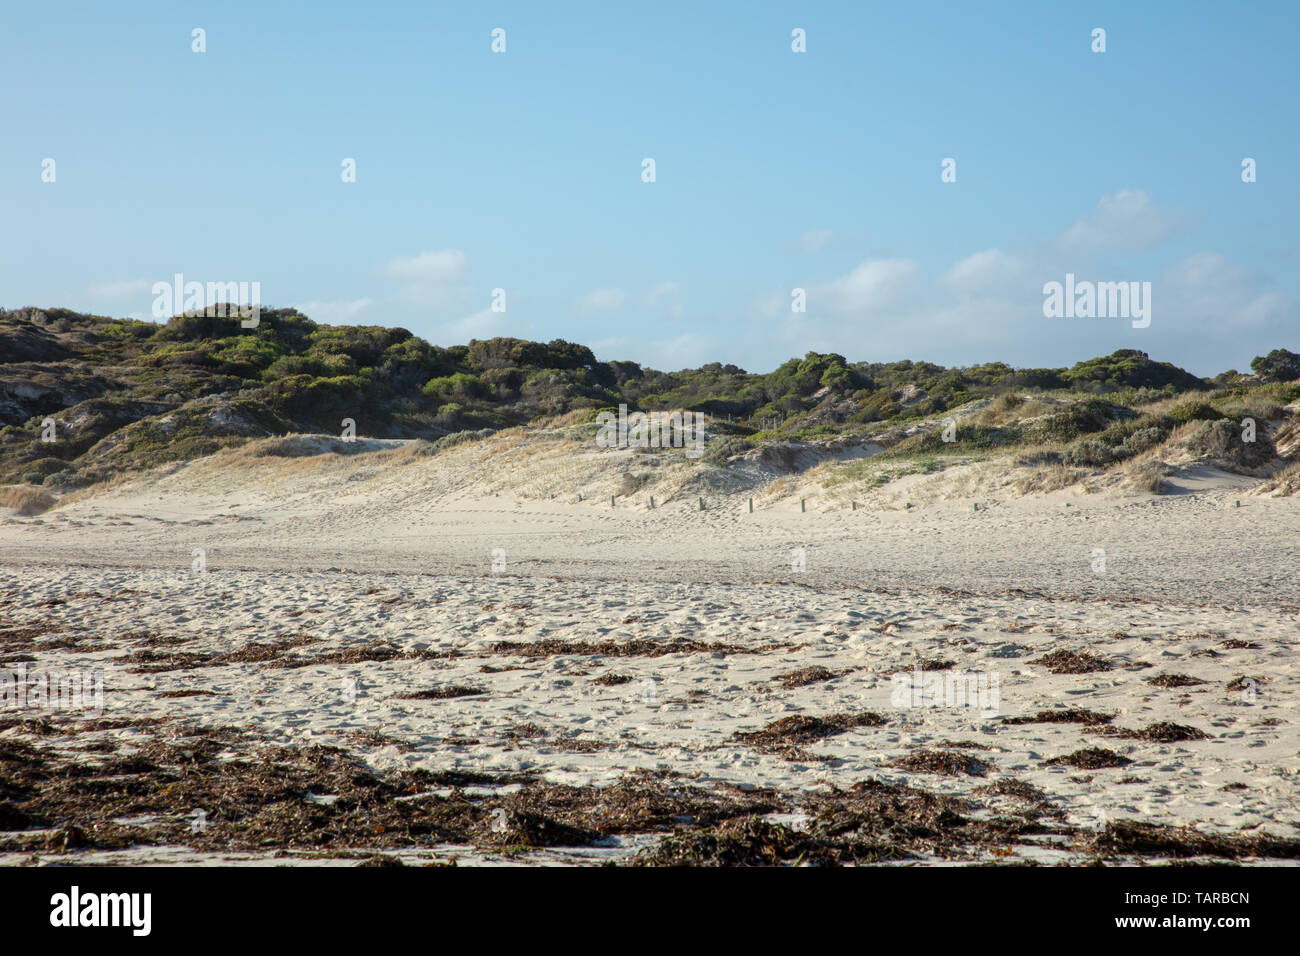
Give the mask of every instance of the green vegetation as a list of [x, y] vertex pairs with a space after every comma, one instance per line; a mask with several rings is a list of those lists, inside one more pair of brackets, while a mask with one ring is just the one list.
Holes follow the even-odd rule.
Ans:
[[1292, 382], [1300, 378], [1300, 355], [1285, 349], [1274, 349], [1265, 356], [1252, 359], [1251, 368], [1264, 382]]
[[[1255, 376], [1230, 371], [1207, 381], [1130, 348], [1060, 369], [1017, 369], [999, 362], [954, 369], [927, 362], [853, 363], [840, 354], [810, 352], [762, 375], [719, 363], [673, 372], [655, 371], [630, 361], [599, 362], [588, 347], [560, 340], [544, 343], [501, 337], [443, 347], [398, 328], [319, 325], [294, 310], [263, 310], [259, 327], [244, 330], [236, 316], [178, 316], [161, 325], [50, 309], [0, 310], [0, 483], [47, 484], [62, 490], [125, 471], [205, 455], [248, 439], [297, 432], [339, 433], [343, 418], [354, 419], [359, 435], [426, 439], [432, 451], [473, 435], [571, 413], [594, 415], [599, 409], [698, 410], [710, 416], [712, 441], [703, 460], [718, 466], [767, 442], [830, 441], [852, 444], [892, 434], [886, 457], [931, 471], [953, 457], [987, 457], [1007, 448], [1049, 446], [1053, 460], [1093, 467], [1124, 460], [1158, 445], [1186, 423], [1277, 419], [1300, 394], [1300, 355], [1278, 348], [1250, 363]], [[952, 410], [982, 399], [984, 407], [975, 418], [964, 414], [951, 443], [932, 425]], [[1218, 426], [1205, 432], [1203, 444], [1235, 454], [1227, 433]], [[41, 422], [47, 415], [57, 422], [54, 441], [40, 441]]]

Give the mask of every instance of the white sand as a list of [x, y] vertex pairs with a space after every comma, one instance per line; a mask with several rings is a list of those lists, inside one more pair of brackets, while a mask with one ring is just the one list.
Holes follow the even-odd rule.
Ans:
[[[92, 649], [38, 651], [31, 668], [104, 667], [107, 716], [163, 717], [252, 727], [273, 741], [329, 743], [358, 751], [371, 766], [539, 772], [557, 783], [606, 783], [638, 767], [676, 770], [699, 780], [790, 791], [875, 778], [960, 794], [1004, 776], [1041, 786], [1077, 825], [1114, 819], [1194, 824], [1208, 832], [1300, 835], [1300, 742], [1295, 729], [1300, 501], [1253, 495], [1254, 482], [1201, 469], [1173, 478], [1171, 495], [1013, 495], [971, 470], [901, 479], [874, 493], [821, 487], [818, 474], [771, 484], [772, 474], [706, 478], [669, 455], [640, 455], [515, 434], [419, 457], [407, 449], [286, 460], [230, 452], [85, 495], [41, 517], [0, 523], [0, 619], [7, 626], [45, 621], [103, 641]], [[292, 651], [309, 657], [385, 639], [405, 651], [457, 652], [454, 658], [277, 668], [245, 663], [137, 675], [115, 660], [136, 647], [122, 636], [134, 631], [191, 638], [179, 651], [224, 651], [300, 633], [321, 639]], [[891, 698], [893, 676], [936, 657], [999, 679], [996, 713], [963, 706], [899, 707]], [[792, 760], [760, 752], [732, 738], [786, 716], [879, 712], [884, 726], [858, 728], [806, 748], [832, 760]], [[680, 639], [740, 646], [740, 652], [620, 657], [580, 654], [527, 658], [490, 651], [495, 641]], [[1208, 739], [1162, 744], [1105, 735], [1074, 724], [1003, 724], [1004, 719], [1063, 706], [1115, 714], [1114, 727], [1138, 730], [1163, 721], [1198, 728]], [[987, 746], [965, 751], [994, 765], [988, 778], [908, 773], [890, 765], [912, 751], [960, 742]], [[1109, 671], [1058, 675], [1029, 660], [1054, 650], [1090, 651], [1113, 664]], [[1106, 747], [1134, 761], [1123, 769], [1079, 770], [1044, 762], [1085, 747]], [[814, 664], [845, 674], [787, 691], [771, 679]], [[398, 695], [453, 684], [483, 688], [483, 696], [417, 701]], [[651, 472], [634, 494], [609, 505], [626, 471]], [[133, 861], [179, 859], [175, 848], [108, 855]], [[1163, 690], [1146, 679], [1171, 673], [1202, 682]], [[377, 730], [398, 742], [366, 747], [351, 732]], [[545, 737], [511, 739], [505, 731], [532, 722]], [[1255, 678], [1257, 695], [1225, 688], [1236, 677]], [[595, 742], [590, 753], [562, 749], [561, 739]], [[160, 691], [202, 689], [211, 695], [164, 699]], [[207, 572], [190, 570], [194, 548], [203, 549]], [[954, 497], [961, 480], [987, 497]], [[607, 673], [632, 678], [612, 687], [594, 682]], [[493, 572], [493, 549], [504, 550], [505, 570]], [[807, 569], [791, 570], [800, 547]], [[1229, 638], [1259, 647], [1224, 648]]]

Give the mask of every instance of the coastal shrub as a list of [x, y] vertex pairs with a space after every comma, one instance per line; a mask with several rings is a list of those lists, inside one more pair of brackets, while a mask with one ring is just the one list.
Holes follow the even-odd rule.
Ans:
[[1020, 431], [1016, 426], [996, 427], [961, 424], [954, 429], [954, 441], [946, 443], [943, 439], [944, 427], [938, 427], [902, 440], [881, 454], [891, 458], [903, 457], [920, 454], [950, 452], [966, 452], [991, 449], [1012, 444], [1020, 438]]
[[740, 436], [729, 436], [710, 443], [702, 457], [703, 461], [716, 465], [723, 465], [733, 458], [750, 450], [754, 447], [752, 443]]
[[283, 353], [282, 348], [271, 342], [249, 336], [240, 336], [218, 342], [215, 349], [209, 353], [210, 362], [221, 372], [246, 378], [255, 377], [263, 370], [272, 365]]
[[385, 351], [394, 341], [410, 337], [410, 333], [402, 329], [386, 329], [376, 326], [320, 326], [310, 333], [308, 354], [319, 356], [343, 354], [349, 356], [358, 368], [378, 365]]
[[478, 376], [462, 373], [456, 373], [450, 376], [431, 378], [422, 386], [421, 391], [425, 396], [440, 399], [449, 399], [470, 400], [484, 393], [484, 389]]
[[1287, 404], [1291, 404], [1300, 400], [1300, 382], [1288, 383], [1278, 388], [1276, 391], [1279, 401]]
[[1132, 349], [1120, 349], [1108, 356], [1098, 357], [1077, 363], [1061, 374], [1066, 382], [1077, 387], [1091, 385], [1096, 390], [1127, 387], [1136, 388], [1144, 387], [1156, 389], [1169, 385], [1184, 391], [1206, 388], [1205, 383], [1195, 376], [1167, 362], [1153, 362], [1146, 353]]
[[1000, 415], [1011, 411], [1021, 406], [1026, 399], [1022, 396], [1013, 392], [1007, 392], [998, 395], [991, 403], [988, 410], [993, 413]]
[[1214, 421], [1222, 418], [1222, 414], [1210, 404], [1201, 401], [1193, 400], [1176, 405], [1168, 413], [1169, 418], [1178, 423], [1185, 423], [1193, 421]]
[[422, 442], [416, 447], [416, 454], [423, 455], [432, 455], [444, 449], [468, 442], [482, 439], [494, 433], [494, 429], [485, 428], [476, 430], [465, 430], [452, 433], [432, 441]]
[[1013, 462], [1016, 466], [1025, 467], [1040, 467], [1050, 465], [1060, 465], [1063, 461], [1063, 453], [1054, 450], [1038, 448], [1026, 451], [1015, 456]]
[[196, 343], [185, 341], [160, 346], [140, 357], [141, 364], [158, 367], [201, 367], [210, 365], [211, 343], [204, 341]]
[[1212, 422], [1203, 422], [1187, 437], [1186, 446], [1191, 454], [1209, 458], [1229, 468], [1253, 469], [1270, 462], [1278, 455], [1271, 439], [1259, 432], [1254, 442], [1243, 442], [1241, 423], [1228, 419], [1220, 419]]
[[[470, 341], [464, 362], [471, 368], [480, 372], [488, 369], [514, 367], [519, 368], [572, 370], [595, 367], [600, 364], [588, 347], [558, 339], [545, 343], [535, 342], [507, 337], [499, 337], [491, 339]], [[611, 382], [615, 379], [614, 369], [609, 369]]]
[[45, 487], [64, 488], [79, 488], [90, 483], [76, 471], [69, 468], [46, 476], [42, 483]]
[[363, 450], [364, 445], [355, 441], [345, 441], [334, 436], [312, 435], [290, 435], [269, 439], [253, 447], [250, 453], [253, 457], [271, 457], [294, 458], [309, 457], [330, 453], [345, 455], [355, 454]]
[[1162, 443], [1168, 436], [1168, 432], [1158, 427], [1148, 427], [1136, 431], [1127, 437], [1120, 447], [1126, 450], [1117, 457], [1128, 457], [1145, 451]]
[[260, 377], [264, 381], [269, 382], [300, 375], [325, 378], [353, 374], [357, 371], [356, 362], [347, 354], [309, 354], [307, 355], [285, 355], [273, 361], [270, 366], [263, 370]]
[[218, 316], [214, 310], [210, 309], [201, 314], [173, 316], [163, 327], [157, 329], [152, 336], [153, 341], [177, 341], [195, 342], [205, 339], [221, 339], [239, 335], [241, 330], [241, 319], [236, 315]]
[[1104, 430], [1117, 420], [1132, 417], [1136, 414], [1126, 407], [1100, 399], [1090, 399], [1076, 402], [1031, 423], [1027, 429], [1033, 439], [1042, 442], [1070, 442], [1085, 435]]
[[517, 398], [525, 378], [524, 370], [512, 367], [506, 368], [492, 368], [483, 372], [479, 377], [483, 391], [498, 401], [509, 401]]
[[1163, 463], [1154, 461], [1146, 463], [1135, 469], [1129, 479], [1130, 486], [1135, 490], [1155, 495], [1161, 494], [1163, 490], [1164, 478], [1168, 473], [1168, 469]]
[[[1112, 447], [1122, 445], [1132, 448], [1136, 452], [1164, 440], [1178, 423], [1164, 415], [1146, 415], [1139, 418], [1118, 422], [1093, 437]], [[1155, 436], [1145, 435], [1134, 444], [1131, 439], [1140, 433], [1154, 431], [1159, 435], [1158, 440], [1152, 440]]]
[[1252, 372], [1260, 376], [1263, 382], [1274, 382], [1293, 381], [1300, 378], [1300, 355], [1285, 349], [1274, 349], [1265, 355], [1254, 358], [1250, 365]]
[[46, 457], [24, 464], [25, 473], [38, 475], [40, 479], [66, 469], [69, 465], [63, 460], [52, 457]]
[[315, 377], [307, 375], [296, 375], [267, 385], [262, 390], [263, 398], [274, 412], [314, 429], [331, 432], [337, 429], [342, 418], [351, 417], [371, 434], [378, 434], [386, 427], [384, 417], [388, 408], [384, 400], [388, 393], [388, 388], [362, 375]]
[[1094, 439], [1084, 439], [1067, 448], [1063, 455], [1064, 464], [1088, 467], [1101, 467], [1113, 463], [1117, 457], [1114, 448], [1104, 442]]

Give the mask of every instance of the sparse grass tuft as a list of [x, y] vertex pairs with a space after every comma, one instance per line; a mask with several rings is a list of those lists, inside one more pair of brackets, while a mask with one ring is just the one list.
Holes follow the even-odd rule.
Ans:
[[56, 499], [47, 492], [34, 488], [20, 486], [0, 489], [0, 506], [14, 509], [19, 516], [30, 517], [42, 514], [56, 503]]

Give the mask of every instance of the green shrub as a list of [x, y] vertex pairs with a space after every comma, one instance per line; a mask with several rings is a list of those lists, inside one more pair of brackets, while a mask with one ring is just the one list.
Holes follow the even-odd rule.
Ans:
[[74, 470], [69, 469], [53, 473], [46, 476], [42, 483], [45, 487], [64, 488], [78, 488], [90, 483]]
[[1280, 401], [1290, 404], [1300, 400], [1300, 382], [1288, 383], [1280, 387], [1277, 391]]
[[24, 464], [23, 466], [27, 474], [35, 474], [41, 479], [64, 470], [68, 468], [68, 463], [58, 458], [50, 457], [45, 457]]
[[454, 398], [466, 401], [478, 397], [485, 392], [478, 376], [462, 373], [457, 373], [450, 376], [431, 378], [420, 388], [423, 395], [437, 399], [447, 399]]
[[1005, 446], [1015, 442], [1021, 437], [1017, 426], [994, 427], [963, 424], [954, 429], [954, 441], [946, 443], [943, 439], [944, 427], [935, 428], [909, 437], [897, 443], [882, 454], [890, 458], [907, 457], [924, 454], [941, 453], [968, 453], [974, 450], [984, 450]]
[[729, 436], [710, 443], [702, 457], [703, 461], [711, 464], [720, 465], [726, 464], [729, 460], [750, 450], [754, 447], [752, 443], [740, 436]]
[[1146, 353], [1131, 349], [1120, 349], [1110, 355], [1080, 362], [1062, 374], [1067, 383], [1077, 386], [1093, 385], [1095, 389], [1108, 387], [1159, 388], [1170, 385], [1182, 391], [1205, 388], [1205, 382], [1168, 362], [1152, 362]]
[[1118, 419], [1130, 418], [1136, 415], [1129, 408], [1100, 399], [1090, 399], [1071, 404], [1026, 426], [1027, 436], [1034, 441], [1067, 443], [1088, 434], [1101, 431], [1109, 427]]
[[1185, 423], [1193, 421], [1214, 421], [1222, 418], [1221, 413], [1208, 403], [1194, 400], [1177, 405], [1167, 413], [1169, 418], [1178, 423]]
[[1257, 357], [1252, 360], [1250, 367], [1265, 382], [1289, 382], [1300, 378], [1300, 355], [1285, 349], [1274, 349], [1265, 356]]
[[1068, 447], [1063, 454], [1064, 464], [1087, 467], [1103, 467], [1116, 461], [1117, 457], [1114, 447], [1095, 439], [1084, 439]]
[[377, 365], [388, 347], [397, 339], [411, 336], [406, 330], [390, 330], [375, 326], [320, 326], [310, 333], [308, 354], [323, 357], [327, 355], [348, 355], [358, 368]]
[[240, 336], [214, 343], [216, 347], [209, 354], [209, 361], [222, 372], [246, 378], [254, 377], [274, 363], [283, 355], [283, 349], [274, 343], [251, 336]]
[[1124, 449], [1123, 453], [1117, 452], [1117, 457], [1125, 458], [1145, 451], [1160, 444], [1168, 438], [1168, 432], [1158, 427], [1148, 427], [1136, 431], [1127, 437], [1120, 447]]
[[416, 453], [422, 455], [432, 455], [444, 449], [468, 442], [482, 439], [494, 433], [494, 429], [484, 428], [483, 429], [458, 431], [432, 441], [421, 442], [417, 447]]
[[1268, 437], [1257, 433], [1255, 442], [1242, 441], [1242, 429], [1239, 423], [1228, 419], [1220, 419], [1215, 421], [1203, 421], [1187, 439], [1187, 448], [1192, 454], [1210, 458], [1227, 467], [1251, 469], [1271, 462], [1277, 455], [1276, 448]]
[[[514, 367], [519, 368], [572, 370], [593, 368], [600, 364], [588, 347], [558, 339], [546, 344], [506, 337], [471, 341], [464, 362], [471, 368], [480, 372], [488, 369]], [[615, 378], [611, 368], [608, 372], [611, 383]]]

